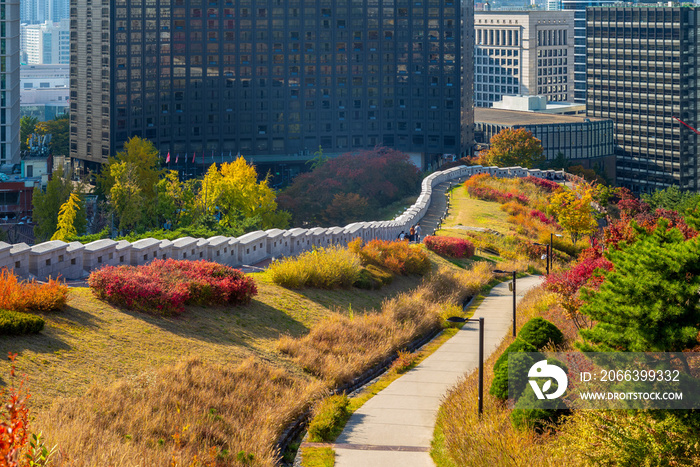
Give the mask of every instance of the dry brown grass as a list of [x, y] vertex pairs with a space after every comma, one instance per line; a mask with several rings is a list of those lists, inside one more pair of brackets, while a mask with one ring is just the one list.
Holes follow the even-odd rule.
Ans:
[[468, 298], [477, 295], [494, 277], [493, 271], [494, 267], [492, 263], [474, 263], [472, 269], [464, 270], [448, 267], [443, 265], [436, 271], [418, 288], [417, 292], [421, 294], [423, 299], [428, 302], [443, 303], [455, 305], [460, 305]]
[[418, 337], [441, 326], [441, 316], [446, 309], [451, 311], [467, 297], [477, 295], [493, 278], [492, 265], [476, 262], [471, 270], [461, 270], [441, 263], [436, 272], [428, 276], [415, 291], [401, 294], [384, 302], [381, 313], [368, 313], [358, 316], [345, 316], [338, 314], [318, 323], [309, 334], [300, 338], [285, 337], [279, 341], [278, 349], [291, 356], [294, 362], [307, 371], [335, 385], [345, 383]]
[[[58, 443], [62, 453], [55, 466], [90, 466], [127, 465], [132, 466], [249, 465], [272, 465], [277, 457], [274, 445], [286, 423], [301, 413], [322, 389], [320, 383], [302, 379], [270, 365], [249, 359], [234, 367], [207, 364], [197, 359], [188, 359], [177, 364], [134, 378], [125, 379], [106, 387], [92, 386], [84, 396], [55, 406], [38, 417], [36, 424], [43, 429], [49, 443]], [[253, 455], [251, 464], [239, 462], [244, 458], [249, 458]]]
[[290, 355], [296, 364], [333, 385], [344, 384], [375, 364], [381, 361], [414, 339], [440, 326], [440, 307], [435, 303], [427, 302], [415, 293], [405, 293], [385, 302], [381, 313], [370, 313], [352, 317], [336, 314], [314, 326], [309, 334], [300, 338], [285, 337], [280, 340], [278, 348], [283, 352]]
[[[475, 406], [478, 399], [478, 374], [474, 372], [449, 392], [439, 412], [432, 454], [439, 466], [482, 466], [486, 467], [501, 466], [547, 466], [561, 464], [553, 452], [550, 435], [539, 435], [532, 431], [519, 431], [512, 426], [510, 419], [511, 410], [506, 407], [486, 390], [484, 396], [484, 414], [480, 420]], [[555, 303], [557, 297], [538, 287], [527, 293], [518, 307], [518, 322], [521, 326], [531, 318], [540, 314]], [[509, 335], [485, 363], [484, 374], [484, 387], [488, 389], [493, 379], [493, 364], [513, 340]]]

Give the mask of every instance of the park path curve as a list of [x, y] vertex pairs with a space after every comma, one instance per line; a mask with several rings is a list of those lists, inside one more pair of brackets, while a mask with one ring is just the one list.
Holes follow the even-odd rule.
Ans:
[[[373, 397], [353, 414], [334, 446], [336, 453], [336, 467], [414, 467], [435, 466], [429, 454], [437, 413], [444, 396], [465, 374], [476, 370], [478, 366], [478, 324], [470, 322], [425, 360]], [[508, 288], [508, 283], [504, 282], [495, 286], [474, 313], [474, 318], [485, 317], [484, 344], [484, 359], [492, 354], [510, 330], [512, 319], [512, 293]], [[530, 276], [517, 280], [516, 291], [518, 302], [529, 289], [541, 283], [541, 276]]]

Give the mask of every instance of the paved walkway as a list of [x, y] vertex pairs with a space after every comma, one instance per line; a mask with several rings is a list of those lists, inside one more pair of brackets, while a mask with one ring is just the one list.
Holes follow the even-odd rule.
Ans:
[[433, 235], [438, 221], [445, 211], [447, 204], [445, 193], [449, 187], [462, 182], [464, 178], [454, 180], [441, 183], [433, 187], [430, 205], [424, 216], [420, 221], [421, 227], [421, 235], [423, 238], [428, 235]]
[[[478, 366], [478, 323], [467, 323], [458, 333], [414, 369], [395, 381], [363, 405], [351, 418], [334, 446], [337, 467], [413, 467], [434, 465], [429, 453], [437, 412], [443, 397], [465, 374], [476, 370]], [[485, 317], [484, 344], [485, 359], [494, 351], [509, 331], [512, 319], [512, 293], [508, 289], [508, 283], [504, 282], [496, 286], [477, 309], [473, 318]], [[517, 280], [518, 301], [527, 290], [540, 283], [540, 278], [531, 276]]]

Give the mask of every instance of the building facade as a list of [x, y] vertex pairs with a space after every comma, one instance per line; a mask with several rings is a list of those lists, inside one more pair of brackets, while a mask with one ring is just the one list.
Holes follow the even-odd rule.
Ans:
[[59, 22], [64, 19], [70, 19], [69, 8], [69, 0], [22, 0], [20, 4], [20, 9], [21, 23], [26, 24], [41, 24], [45, 22], [51, 22], [49, 23]]
[[19, 163], [19, 155], [20, 143], [19, 139], [20, 103], [20, 23], [19, 19], [20, 11], [20, 0], [0, 0], [0, 167]]
[[63, 64], [68, 65], [70, 57], [70, 22], [67, 18], [58, 23], [52, 23], [46, 22], [42, 24], [22, 24], [20, 29], [21, 45], [21, 62], [24, 64]]
[[67, 113], [69, 104], [69, 65], [22, 65], [20, 71], [21, 89], [20, 93], [21, 99], [21, 116], [28, 116], [35, 117], [42, 121], [50, 120]]
[[[423, 167], [444, 154], [465, 154], [472, 145], [471, 73], [462, 74], [462, 65], [471, 63], [473, 48], [463, 53], [460, 44], [472, 23], [473, 7], [450, 0], [428, 0], [422, 3], [406, 0], [191, 0], [112, 0], [104, 4], [83, 0], [74, 0], [71, 24], [71, 157], [91, 165], [103, 163], [134, 135], [152, 140], [162, 154], [197, 156], [196, 163], [208, 163], [238, 152], [259, 162], [267, 160], [290, 160], [311, 155], [321, 147], [326, 155], [386, 145], [420, 157]], [[109, 23], [109, 31], [102, 31], [102, 23]]]
[[574, 17], [573, 12], [555, 11], [492, 11], [488, 12], [476, 12], [474, 16], [475, 28], [475, 105], [481, 107], [490, 107], [505, 95], [545, 95], [549, 101], [569, 101], [573, 96], [573, 27]]
[[648, 192], [674, 185], [690, 190], [698, 190], [698, 137], [694, 132], [676, 121], [674, 117], [682, 120], [694, 128], [698, 127], [698, 50], [700, 10], [694, 7], [602, 7], [587, 9], [587, 115], [614, 120], [618, 184], [637, 192]]
[[561, 153], [565, 158], [579, 163], [583, 160], [599, 163], [600, 167], [609, 169], [609, 175], [614, 169], [614, 151], [613, 122], [609, 119], [588, 118], [583, 116], [546, 114], [537, 112], [527, 112], [495, 109], [477, 108], [475, 112], [475, 136], [478, 144], [488, 145], [492, 137], [504, 129], [508, 128], [512, 129], [523, 128], [530, 132], [541, 141], [547, 160], [554, 160]]

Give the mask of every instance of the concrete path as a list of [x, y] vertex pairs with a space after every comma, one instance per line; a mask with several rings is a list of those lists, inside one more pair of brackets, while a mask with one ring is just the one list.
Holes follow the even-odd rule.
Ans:
[[[467, 323], [458, 333], [414, 369], [395, 381], [371, 399], [352, 415], [344, 430], [334, 445], [337, 467], [413, 467], [434, 465], [429, 453], [437, 412], [443, 397], [465, 374], [476, 370], [478, 366], [478, 323]], [[474, 313], [474, 318], [485, 317], [484, 344], [485, 359], [493, 352], [508, 333], [512, 320], [512, 296], [507, 283], [501, 283], [494, 288]], [[541, 278], [531, 276], [517, 280], [518, 301], [530, 287], [540, 284]]]
[[464, 178], [454, 180], [441, 183], [433, 187], [430, 205], [426, 213], [420, 221], [422, 238], [428, 235], [433, 235], [439, 219], [444, 214], [447, 204], [445, 193], [450, 186], [454, 186], [464, 181]]

